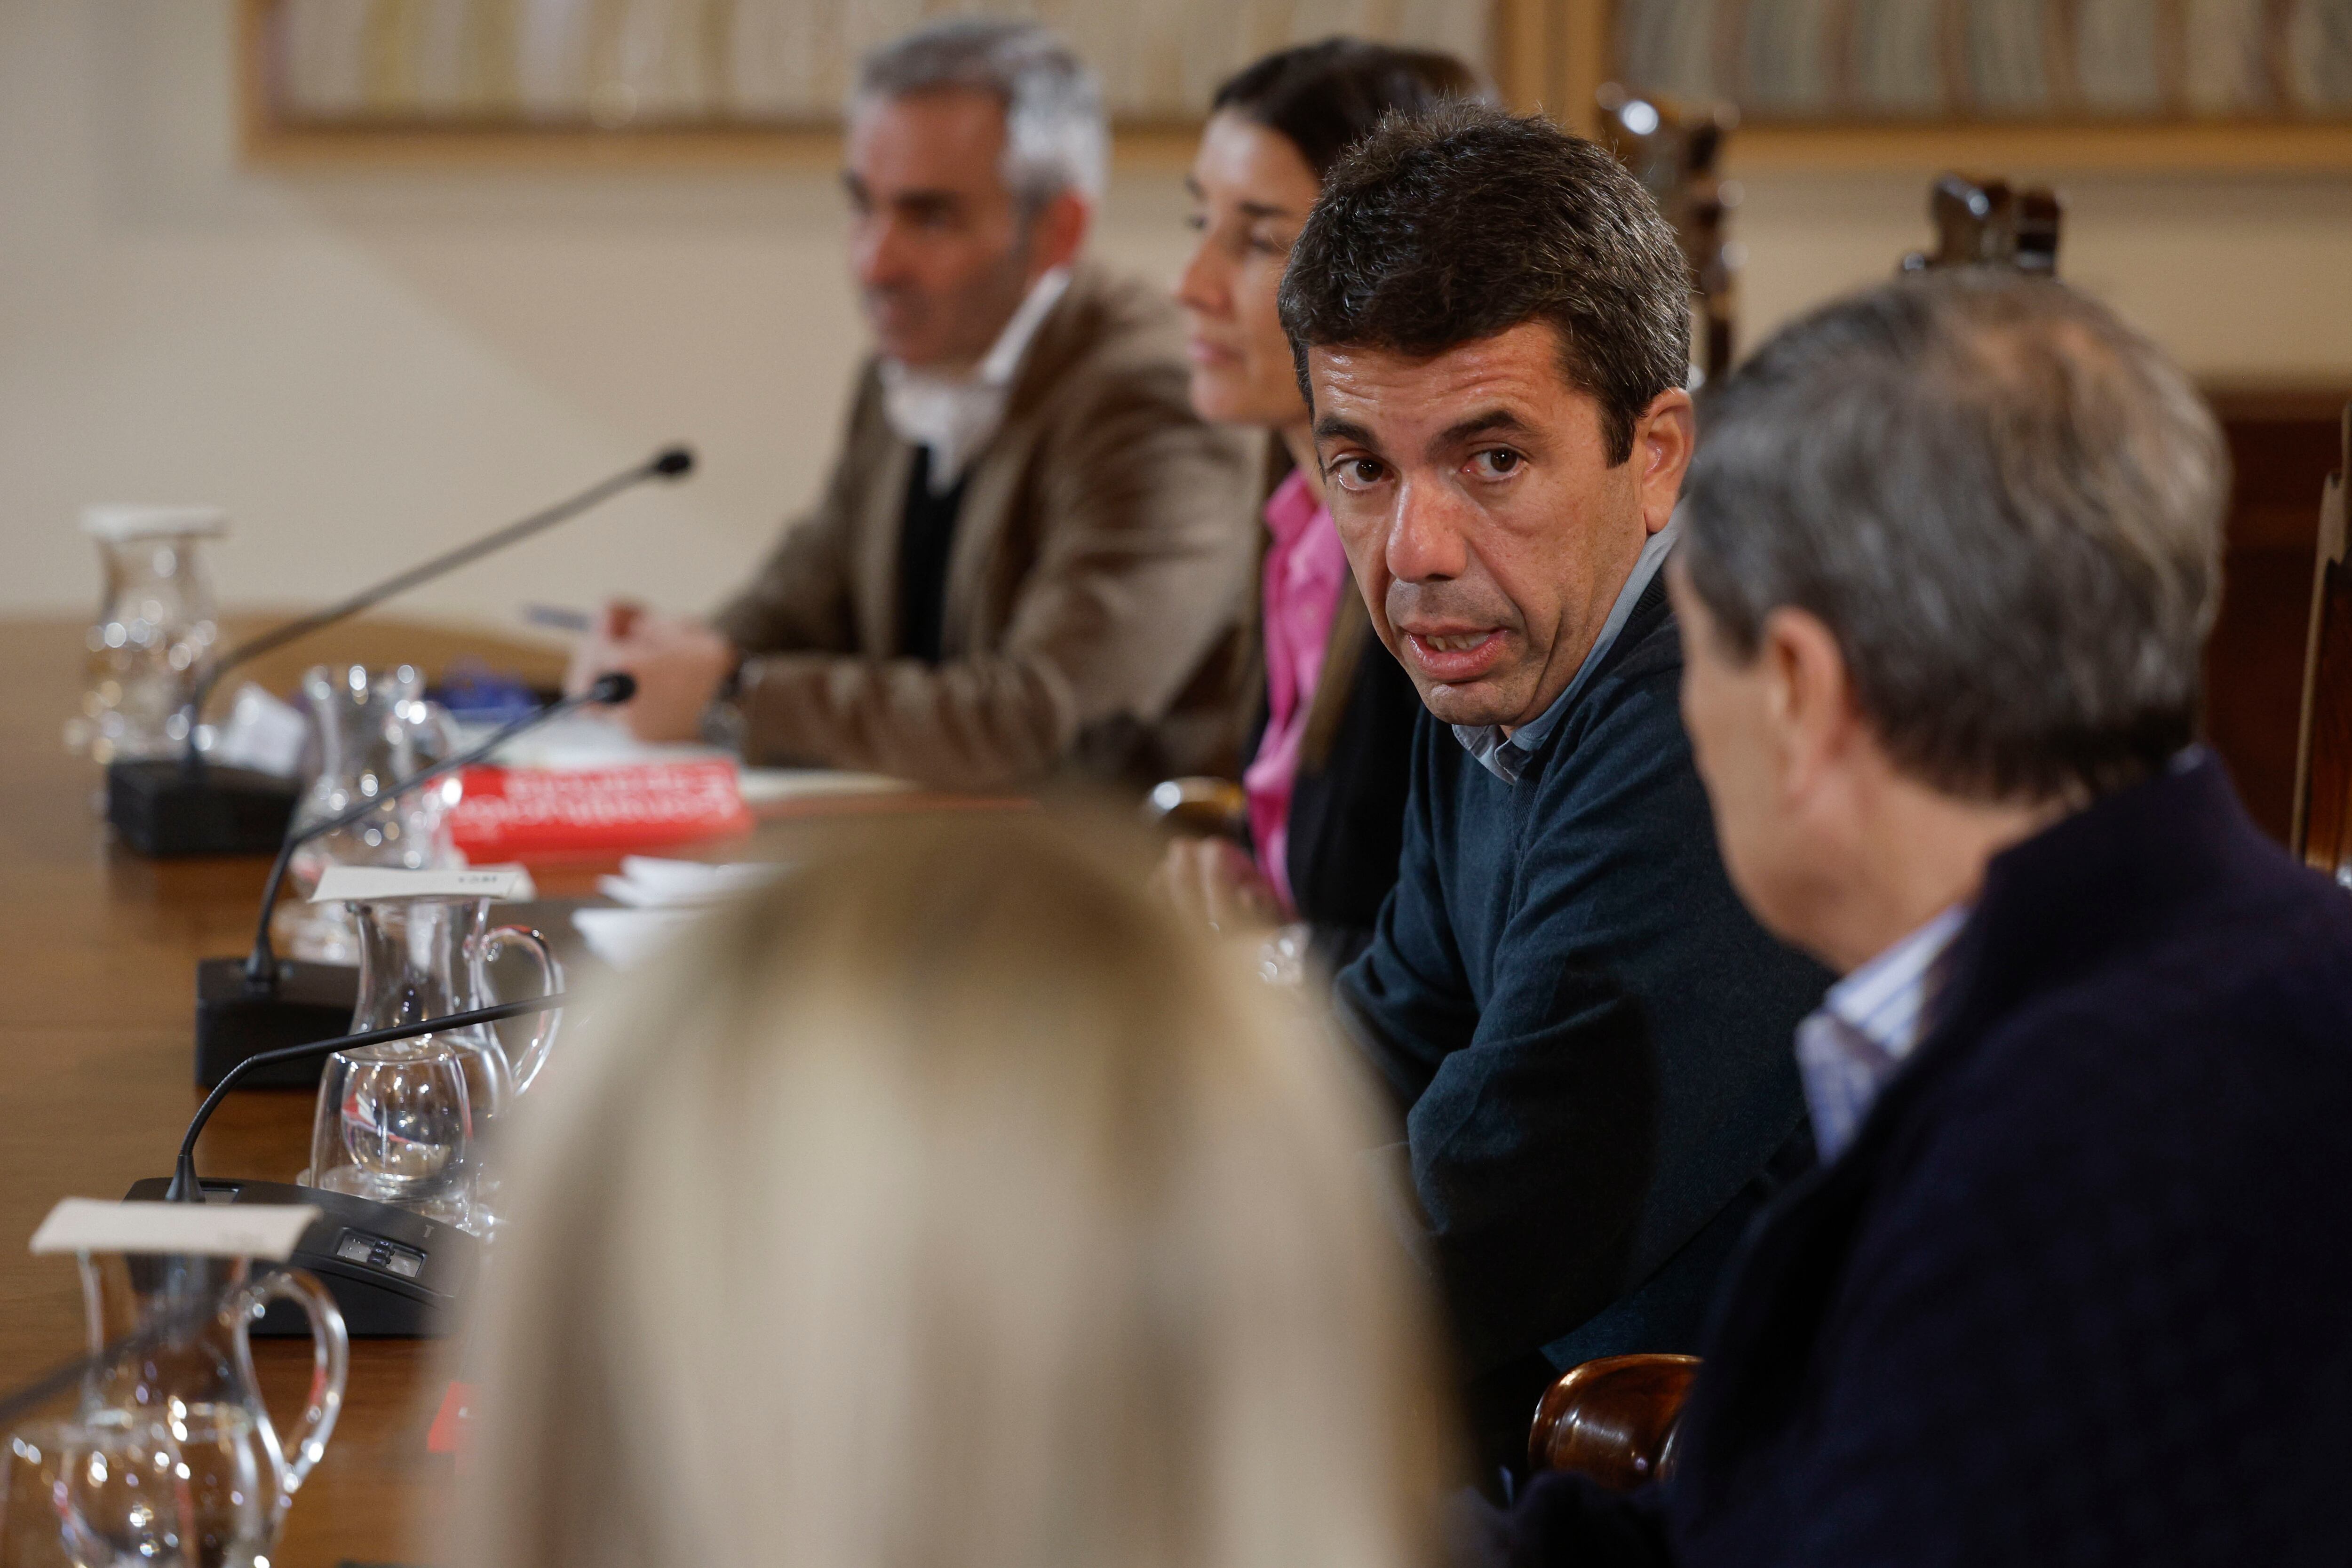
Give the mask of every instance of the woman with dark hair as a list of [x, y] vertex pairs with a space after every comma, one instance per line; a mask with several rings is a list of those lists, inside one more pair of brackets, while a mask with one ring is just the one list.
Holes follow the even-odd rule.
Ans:
[[1373, 634], [1325, 501], [1305, 403], [1275, 301], [1292, 244], [1339, 156], [1389, 112], [1418, 113], [1445, 98], [1477, 94], [1475, 77], [1452, 57], [1338, 38], [1268, 55], [1220, 88], [1187, 182], [1200, 239], [1175, 291], [1188, 319], [1191, 402], [1204, 419], [1274, 431], [1280, 477], [1264, 508], [1267, 532], [1263, 583], [1264, 706], [1243, 778], [1251, 847], [1221, 838], [1181, 840], [1171, 847], [1162, 876], [1180, 907], [1220, 930], [1306, 921], [1319, 967], [1333, 973], [1363, 948], [1397, 870], [1412, 731], [1423, 707], [1409, 679]]

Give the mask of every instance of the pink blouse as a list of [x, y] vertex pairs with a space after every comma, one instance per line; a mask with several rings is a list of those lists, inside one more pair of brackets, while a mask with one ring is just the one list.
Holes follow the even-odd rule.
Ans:
[[1287, 913], [1297, 913], [1286, 867], [1288, 812], [1304, 733], [1341, 592], [1350, 591], [1347, 560], [1330, 514], [1318, 500], [1304, 470], [1294, 470], [1269, 497], [1263, 513], [1272, 539], [1264, 562], [1263, 637], [1268, 691], [1268, 720], [1255, 755], [1243, 779], [1260, 870], [1275, 887]]

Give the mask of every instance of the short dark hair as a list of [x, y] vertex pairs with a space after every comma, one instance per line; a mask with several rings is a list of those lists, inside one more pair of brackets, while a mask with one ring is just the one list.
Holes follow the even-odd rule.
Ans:
[[1349, 147], [1370, 133], [1386, 113], [1418, 114], [1450, 98], [1474, 98], [1482, 91], [1475, 74], [1459, 59], [1439, 51], [1405, 49], [1349, 37], [1334, 37], [1268, 54], [1223, 82], [1213, 99], [1212, 112], [1229, 110], [1279, 133], [1293, 144], [1318, 180], [1324, 179]]
[[1309, 346], [1346, 345], [1429, 356], [1539, 320], [1557, 329], [1567, 383], [1596, 398], [1612, 465], [1631, 456], [1634, 424], [1659, 395], [1685, 383], [1689, 360], [1689, 270], [1672, 230], [1640, 184], [1604, 150], [1536, 116], [1518, 117], [1485, 104], [1448, 101], [1412, 118], [1391, 114], [1335, 166], [1295, 247], [1280, 291], [1280, 312], [1311, 407], [1306, 364]]
[[1826, 306], [1781, 331], [1704, 399], [1701, 441], [1683, 494], [1682, 566], [1731, 657], [1752, 659], [1769, 612], [1790, 605], [1817, 616], [1838, 640], [1862, 713], [1898, 768], [1943, 792], [1966, 798], [2039, 801], [2106, 793], [2154, 773], [2195, 737], [2202, 648], [2218, 606], [2229, 458], [2215, 419], [2178, 366], [2103, 306], [2059, 283], [1987, 266], [1918, 276]]

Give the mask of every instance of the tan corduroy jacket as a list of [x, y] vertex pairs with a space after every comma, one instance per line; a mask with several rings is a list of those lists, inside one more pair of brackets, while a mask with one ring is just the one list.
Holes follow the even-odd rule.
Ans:
[[899, 657], [898, 578], [906, 491], [916, 450], [888, 426], [877, 364], [863, 370], [837, 466], [814, 512], [793, 525], [753, 583], [714, 618], [717, 627], [747, 653], [740, 690], [749, 761], [873, 769], [945, 788], [982, 790], [1031, 786], [1064, 772], [1132, 782], [1230, 763], [1241, 689], [1249, 678], [1257, 465], [1248, 440], [1203, 424], [1191, 410], [1173, 309], [1146, 288], [1082, 267], [1027, 346], [1001, 427], [970, 461], [947, 574], [940, 664]]

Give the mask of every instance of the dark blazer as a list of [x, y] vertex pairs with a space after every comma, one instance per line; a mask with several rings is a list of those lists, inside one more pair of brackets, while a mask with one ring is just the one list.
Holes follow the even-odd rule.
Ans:
[[1783, 1196], [1752, 1242], [1711, 1340], [1680, 1436], [1680, 1468], [1665, 1497], [1630, 1506], [1561, 1477], [1538, 1482], [1498, 1546], [1512, 1562], [1544, 1563], [2112, 1565], [2346, 1563], [2352, 1553], [2352, 896], [2298, 866], [2251, 826], [2213, 759], [2197, 751], [2164, 775], [2109, 797], [1994, 859], [1976, 910], [1956, 942], [1941, 1021], [1875, 1104], [1841, 1160]]
[[1488, 1459], [1524, 1462], [1527, 1423], [1543, 1383], [1574, 1360], [1622, 1351], [1694, 1349], [1719, 1268], [1775, 1179], [1775, 1155], [1807, 1151], [1789, 1032], [1825, 988], [1827, 974], [1760, 931], [1726, 879], [1678, 710], [1681, 645], [1661, 577], [1645, 592], [1610, 650], [1516, 785], [1504, 784], [1467, 753], [1446, 726], [1424, 716], [1418, 729], [1398, 887], [1382, 910], [1372, 944], [1334, 987], [1340, 1013], [1389, 1086], [1403, 1116], [1412, 1179]]
[[[1306, 724], [1289, 805], [1285, 866], [1299, 918], [1312, 927], [1312, 950], [1319, 973], [1336, 974], [1368, 946], [1382, 902], [1396, 881], [1410, 780], [1413, 733], [1423, 706], [1409, 677], [1375, 635], [1360, 594], [1350, 578], [1343, 586]], [[1261, 699], [1251, 757], [1262, 742], [1268, 717]]]

